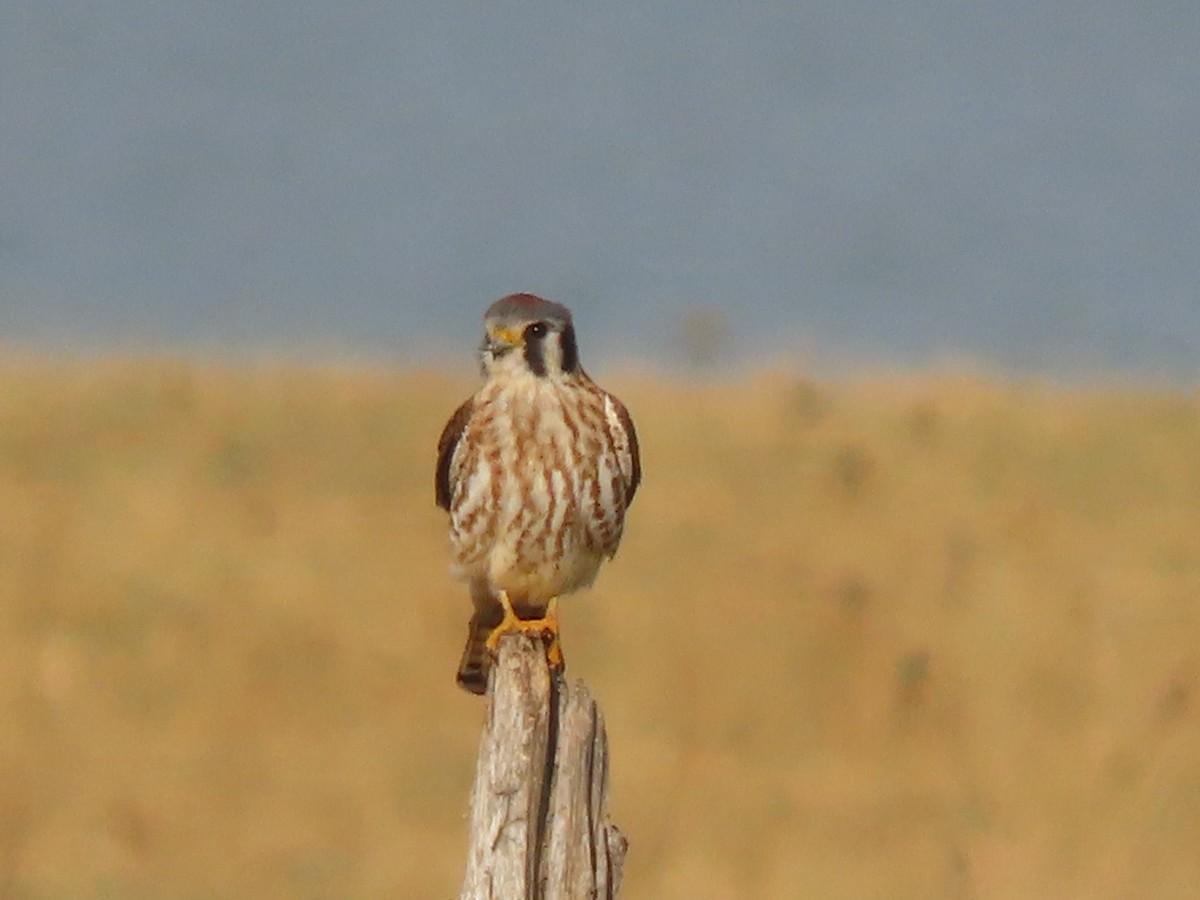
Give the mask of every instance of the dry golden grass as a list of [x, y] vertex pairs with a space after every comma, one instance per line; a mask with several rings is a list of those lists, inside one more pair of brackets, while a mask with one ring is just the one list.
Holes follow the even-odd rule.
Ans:
[[[632, 841], [625, 898], [1185, 898], [1200, 891], [1200, 411], [1195, 395], [996, 384], [954, 377], [822, 384], [766, 376], [735, 385], [690, 385], [608, 375], [639, 420], [647, 474], [621, 553], [593, 590], [562, 608], [570, 672], [587, 678], [606, 710], [613, 744], [613, 813]], [[446, 574], [443, 516], [431, 502], [432, 449], [445, 416], [472, 385], [432, 374], [275, 367], [216, 368], [166, 360], [76, 363], [9, 359], [0, 366], [0, 890], [5, 898], [445, 898], [456, 895], [464, 857], [466, 807], [482, 705], [452, 685], [469, 604]]]

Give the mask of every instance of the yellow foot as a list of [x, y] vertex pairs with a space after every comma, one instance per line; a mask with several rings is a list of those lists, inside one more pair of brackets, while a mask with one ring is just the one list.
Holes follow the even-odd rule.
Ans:
[[542, 638], [545, 642], [547, 662], [553, 671], [561, 671], [566, 667], [560, 643], [557, 613], [557, 598], [551, 599], [542, 618], [523, 619], [516, 615], [505, 591], [500, 591], [498, 596], [503, 609], [503, 619], [490, 633], [486, 641], [486, 645], [493, 655], [497, 653], [500, 639], [507, 634], [513, 633], [534, 635]]

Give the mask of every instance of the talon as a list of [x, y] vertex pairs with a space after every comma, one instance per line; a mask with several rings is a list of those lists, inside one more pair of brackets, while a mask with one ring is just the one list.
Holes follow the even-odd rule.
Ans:
[[503, 617], [500, 623], [491, 631], [486, 640], [486, 646], [493, 655], [497, 654], [500, 640], [507, 634], [526, 634], [541, 637], [545, 646], [547, 663], [554, 672], [562, 671], [565, 667], [565, 660], [562, 652], [557, 617], [557, 598], [551, 599], [544, 613], [540, 618], [522, 619], [515, 612], [505, 591], [499, 591], [498, 598], [503, 610]]
[[511, 633], [520, 633], [524, 630], [522, 626], [523, 620], [516, 616], [506, 592], [501, 590], [497, 595], [503, 611], [502, 621], [494, 627], [487, 637], [485, 644], [489, 651], [496, 655], [500, 639], [505, 635]]

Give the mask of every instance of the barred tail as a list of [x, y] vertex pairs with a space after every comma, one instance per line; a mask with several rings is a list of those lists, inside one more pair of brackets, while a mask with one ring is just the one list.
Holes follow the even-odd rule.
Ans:
[[486, 645], [487, 639], [496, 625], [496, 615], [490, 610], [477, 610], [470, 620], [467, 640], [457, 672], [457, 683], [466, 690], [477, 695], [486, 694], [492, 660], [491, 652]]

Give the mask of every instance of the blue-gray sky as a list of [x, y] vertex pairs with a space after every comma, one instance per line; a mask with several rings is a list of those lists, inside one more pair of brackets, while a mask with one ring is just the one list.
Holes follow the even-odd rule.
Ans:
[[966, 356], [1019, 373], [1135, 372], [1193, 379], [1200, 374], [1200, 10], [1194, 0], [1047, 0], [774, 2], [314, 2], [310, 0], [12, 0], [0, 6], [0, 341], [53, 348], [316, 349], [409, 358], [474, 346], [483, 306], [511, 290], [535, 290], [574, 307], [586, 352], [664, 359], [687, 308], [716, 306], [728, 316], [736, 358], [800, 356], [914, 362]]

